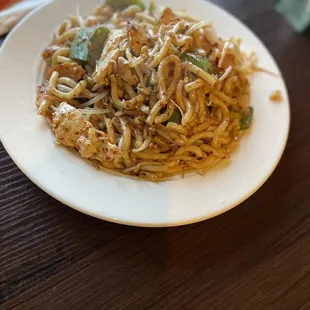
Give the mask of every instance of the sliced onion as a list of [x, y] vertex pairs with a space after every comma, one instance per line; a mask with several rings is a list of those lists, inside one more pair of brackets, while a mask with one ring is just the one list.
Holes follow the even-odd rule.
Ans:
[[233, 69], [232, 66], [229, 66], [225, 71], [222, 76], [218, 79], [218, 82], [220, 82], [226, 79], [232, 70]]
[[107, 90], [105, 91], [99, 95], [84, 103], [79, 106], [81, 108], [89, 107], [90, 106], [101, 100], [107, 96], [108, 92]]
[[110, 113], [110, 110], [108, 109], [79, 109], [80, 112], [87, 115], [91, 115], [106, 114]]
[[230, 43], [228, 40], [224, 45], [221, 55], [221, 56], [218, 63], [218, 67], [221, 68], [225, 57], [227, 53], [228, 49], [230, 45]]

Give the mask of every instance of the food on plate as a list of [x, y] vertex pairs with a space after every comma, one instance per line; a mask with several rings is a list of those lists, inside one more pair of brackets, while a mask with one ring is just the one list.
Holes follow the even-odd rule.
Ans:
[[183, 175], [193, 171], [203, 174], [211, 167], [230, 157], [241, 138], [243, 131], [251, 127], [253, 116], [253, 108], [249, 106], [250, 83], [247, 77], [255, 66], [255, 57], [244, 54], [240, 48], [240, 40], [232, 38], [226, 41], [217, 37], [211, 22], [198, 20], [183, 12], [175, 12], [169, 8], [157, 8], [153, 3], [146, 5], [139, 0], [106, 0], [106, 3], [97, 7], [92, 15], [83, 17], [79, 13], [64, 20], [55, 32], [51, 44], [42, 52], [47, 68], [44, 82], [38, 87], [36, 103], [40, 114], [49, 120], [58, 143], [72, 149], [81, 157], [88, 160], [97, 167], [145, 180], [159, 181], [168, 179], [175, 175]]
[[274, 91], [270, 94], [270, 96], [269, 97], [271, 101], [277, 102], [281, 102], [283, 98], [282, 95], [282, 93], [278, 90]]

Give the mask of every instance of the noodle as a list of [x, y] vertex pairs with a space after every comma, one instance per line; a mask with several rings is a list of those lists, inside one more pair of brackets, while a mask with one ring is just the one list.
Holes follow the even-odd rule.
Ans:
[[86, 87], [87, 86], [87, 82], [83, 80], [78, 83], [74, 88], [75, 89], [70, 89], [70, 91], [66, 93], [58, 90], [57, 88], [56, 90], [56, 84], [58, 80], [59, 75], [58, 72], [54, 71], [50, 79], [48, 88], [51, 93], [60, 98], [64, 100], [69, 100], [74, 98], [81, 94]]
[[255, 55], [247, 56], [240, 51], [240, 41], [232, 38], [228, 41], [217, 38], [211, 23], [197, 20], [184, 13], [175, 13], [169, 9], [160, 11], [144, 9], [135, 1], [128, 0], [119, 10], [115, 1], [113, 5], [101, 4], [91, 16], [84, 17], [78, 12], [64, 21], [55, 32], [51, 45], [42, 53], [48, 69], [42, 85], [38, 87], [36, 102], [38, 113], [49, 119], [57, 141], [66, 146], [99, 169], [144, 180], [155, 181], [166, 180], [177, 174], [185, 174], [193, 171], [202, 174], [221, 161], [229, 158], [239, 142], [243, 130], [249, 128], [252, 115], [248, 109], [250, 85], [246, 75], [257, 68]]

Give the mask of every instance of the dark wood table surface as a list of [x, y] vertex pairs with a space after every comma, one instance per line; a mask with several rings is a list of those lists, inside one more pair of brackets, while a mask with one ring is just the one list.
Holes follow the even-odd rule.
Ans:
[[0, 154], [0, 309], [139, 309], [217, 309], [221, 310], [266, 309], [310, 309], [310, 101], [310, 41], [294, 31], [283, 18], [274, 11], [271, 0], [216, 0], [217, 4], [224, 7], [245, 22], [266, 44], [276, 59], [285, 77], [290, 94], [292, 123], [290, 136], [284, 156], [275, 172], [263, 187], [248, 200], [229, 212], [216, 218], [200, 223], [177, 228], [157, 229], [127, 227], [98, 220], [79, 213], [63, 205], [46, 194], [25, 177], [12, 161], [1, 144]]

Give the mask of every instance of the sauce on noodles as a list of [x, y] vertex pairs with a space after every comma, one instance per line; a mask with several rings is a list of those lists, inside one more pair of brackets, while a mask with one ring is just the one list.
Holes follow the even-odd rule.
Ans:
[[185, 14], [173, 12], [170, 8], [158, 9], [152, 4], [147, 8], [138, 0], [117, 0], [98, 6], [91, 16], [82, 17], [78, 14], [67, 18], [54, 33], [52, 42], [43, 54], [48, 70], [43, 84], [38, 87], [36, 103], [40, 114], [49, 119], [57, 141], [96, 166], [121, 174], [152, 181], [164, 180], [178, 174], [183, 175], [193, 171], [203, 174], [211, 167], [228, 158], [239, 142], [243, 131], [250, 127], [254, 111], [249, 105], [249, 83], [247, 75], [252, 72], [255, 65], [255, 58], [244, 54], [240, 49], [240, 41], [232, 38], [227, 41], [218, 38], [210, 21], [200, 21]]

